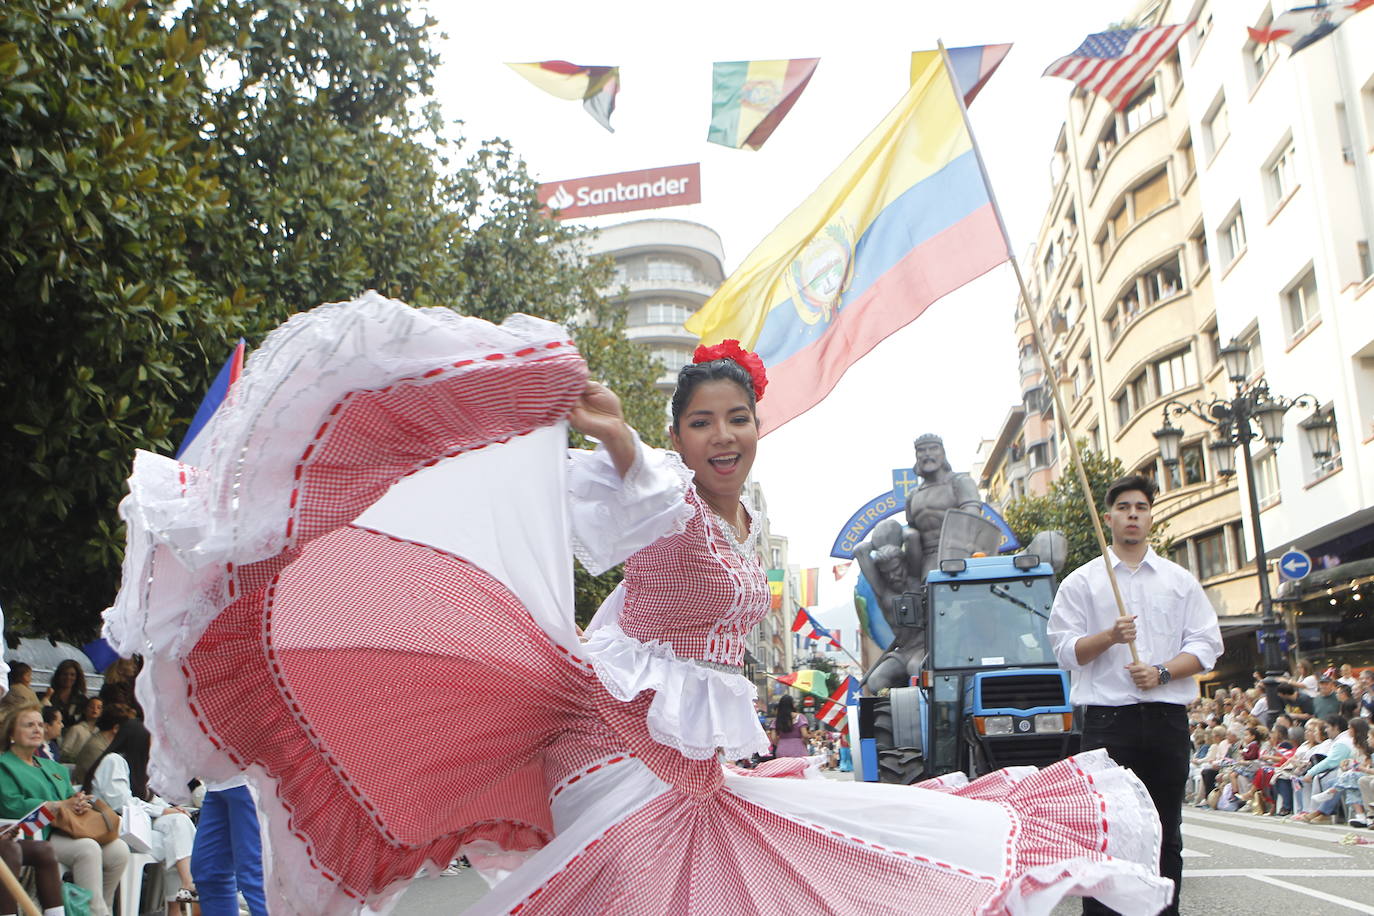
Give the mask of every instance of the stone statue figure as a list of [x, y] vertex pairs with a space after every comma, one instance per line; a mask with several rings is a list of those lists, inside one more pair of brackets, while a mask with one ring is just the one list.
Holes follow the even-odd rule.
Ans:
[[926, 433], [915, 440], [915, 472], [922, 482], [906, 496], [906, 526], [893, 517], [878, 523], [870, 537], [856, 547], [854, 555], [864, 575], [872, 587], [885, 619], [894, 632], [894, 642], [863, 679], [870, 693], [889, 687], [909, 685], [911, 677], [918, 675], [926, 652], [926, 636], [923, 617], [913, 623], [900, 620], [898, 601], [904, 592], [922, 593], [927, 573], [938, 566], [943, 530], [947, 515], [952, 509], [978, 516], [983, 505], [971, 476], [954, 472], [947, 459], [942, 438]]
[[[910, 677], [917, 675], [926, 651], [926, 636], [923, 620], [912, 626], [901, 621], [897, 601], [904, 593], [921, 591], [923, 584], [919, 535], [907, 528], [895, 517], [878, 522], [869, 538], [856, 547], [854, 556], [877, 599], [884, 618], [894, 634], [894, 642], [865, 677], [864, 682], [871, 692], [887, 687], [908, 685]], [[916, 538], [915, 553], [910, 549], [913, 534]]]
[[[982, 502], [974, 482], [968, 474], [954, 472], [947, 459], [942, 439], [934, 434], [925, 434], [914, 440], [915, 462], [913, 470], [921, 480], [920, 486], [907, 492], [905, 512], [907, 524], [913, 533], [908, 539], [908, 550], [912, 557], [920, 557], [919, 573], [922, 584], [926, 574], [938, 566], [941, 533], [947, 512], [952, 509], [962, 509], [976, 515], [981, 512]], [[920, 546], [919, 550], [912, 549], [917, 542]]]

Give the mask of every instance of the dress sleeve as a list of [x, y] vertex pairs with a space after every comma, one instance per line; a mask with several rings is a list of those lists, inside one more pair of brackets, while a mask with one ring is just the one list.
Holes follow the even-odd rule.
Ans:
[[599, 445], [594, 451], [576, 450], [570, 451], [569, 488], [573, 553], [593, 575], [603, 573], [663, 536], [683, 532], [695, 509], [684, 498], [693, 475], [675, 453], [651, 448], [640, 442], [636, 433], [636, 454], [633, 464], [622, 480], [605, 448]]

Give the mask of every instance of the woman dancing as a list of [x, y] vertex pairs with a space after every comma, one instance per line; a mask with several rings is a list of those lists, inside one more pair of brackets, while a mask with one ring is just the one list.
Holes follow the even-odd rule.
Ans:
[[[216, 779], [244, 769], [259, 786], [274, 850], [268, 884], [274, 913], [384, 909], [413, 877], [464, 854], [495, 884], [476, 913], [1045, 913], [1066, 894], [1089, 894], [1126, 913], [1154, 913], [1169, 900], [1170, 883], [1155, 875], [1160, 827], [1140, 782], [1097, 751], [1047, 768], [1003, 770], [971, 783], [954, 776], [917, 787], [757, 777], [800, 774], [796, 760], [776, 760], [745, 775], [720, 764], [768, 747], [741, 666], [745, 634], [769, 611], [769, 591], [755, 551], [761, 521], [743, 489], [759, 442], [755, 406], [766, 385], [758, 358], [731, 345], [707, 349], [682, 372], [672, 402], [672, 453], [646, 448], [624, 421], [615, 394], [593, 382], [560, 327], [519, 315], [497, 327], [440, 309], [414, 310], [372, 294], [294, 317], [265, 341], [185, 464], [140, 453], [123, 510], [129, 529], [124, 585], [106, 627], [120, 651], [142, 650], [148, 663], [138, 689], [159, 743], [153, 785], [165, 794], [191, 775]], [[457, 718], [474, 725], [464, 742], [420, 742], [396, 757], [378, 749], [400, 710], [353, 693], [358, 669], [401, 684], [422, 664], [445, 689], [403, 700], [405, 719], [438, 732]], [[624, 562], [624, 577], [581, 638], [573, 622], [570, 551], [595, 573]], [[601, 444], [567, 458], [564, 420]]]

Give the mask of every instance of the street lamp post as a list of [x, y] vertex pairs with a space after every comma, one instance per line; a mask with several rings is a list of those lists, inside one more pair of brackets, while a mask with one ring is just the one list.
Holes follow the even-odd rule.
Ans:
[[1164, 425], [1154, 433], [1165, 465], [1170, 468], [1178, 466], [1183, 430], [1170, 422], [1170, 417], [1193, 416], [1213, 427], [1216, 435], [1208, 445], [1217, 477], [1228, 478], [1236, 474], [1234, 449], [1240, 448], [1245, 469], [1261, 609], [1261, 638], [1266, 690], [1271, 718], [1281, 709], [1275, 691], [1284, 669], [1279, 644], [1279, 634], [1269, 584], [1251, 445], [1253, 439], [1262, 438], [1273, 449], [1283, 442], [1283, 418], [1291, 407], [1311, 407], [1314, 413], [1299, 424], [1307, 435], [1316, 460], [1327, 460], [1333, 451], [1334, 421], [1313, 395], [1305, 394], [1292, 398], [1273, 395], [1263, 377], [1247, 384], [1250, 348], [1234, 340], [1219, 351], [1235, 389], [1230, 400], [1213, 396], [1209, 402], [1198, 400], [1188, 403], [1172, 400], [1163, 406]]

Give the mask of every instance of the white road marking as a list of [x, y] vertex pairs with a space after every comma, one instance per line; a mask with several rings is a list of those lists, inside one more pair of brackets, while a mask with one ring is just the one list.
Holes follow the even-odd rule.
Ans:
[[1211, 869], [1194, 869], [1186, 872], [1185, 877], [1211, 878], [1216, 877], [1258, 877], [1262, 876], [1277, 877], [1322, 877], [1349, 878], [1374, 877], [1374, 869], [1333, 869], [1317, 871], [1309, 869], [1251, 868], [1213, 868]]
[[1221, 830], [1186, 822], [1181, 826], [1184, 836], [1238, 847], [1258, 854], [1282, 858], [1351, 858], [1347, 855], [1329, 850], [1249, 836], [1228, 830]]
[[1201, 852], [1185, 847], [1182, 851], [1182, 858], [1198, 858], [1211, 857], [1210, 854]]
[[[1338, 840], [1342, 836], [1353, 831], [1362, 835], [1360, 828], [1351, 828], [1347, 825], [1309, 825], [1299, 822], [1230, 813], [1212, 813], [1186, 812], [1183, 821], [1196, 820], [1200, 823], [1222, 825], [1243, 831], [1257, 831], [1304, 837], [1324, 841]], [[1374, 832], [1369, 832], [1369, 839], [1374, 840]]]
[[[1359, 913], [1374, 914], [1374, 907], [1352, 900], [1281, 880], [1265, 875], [1254, 875], [1254, 879], [1266, 883], [1347, 908]], [[1329, 873], [1323, 872], [1321, 876], [1326, 877]]]

